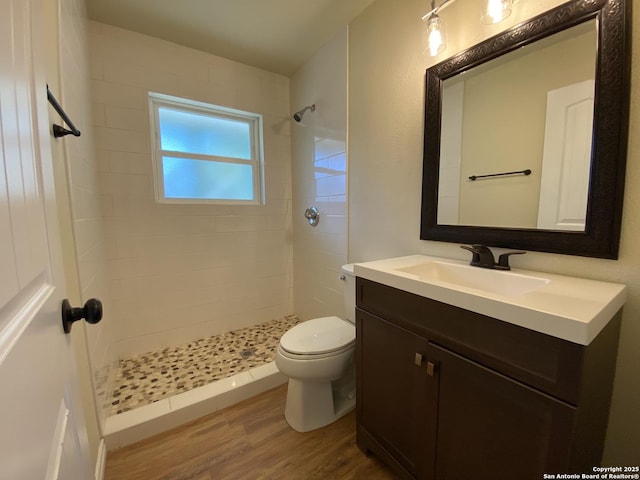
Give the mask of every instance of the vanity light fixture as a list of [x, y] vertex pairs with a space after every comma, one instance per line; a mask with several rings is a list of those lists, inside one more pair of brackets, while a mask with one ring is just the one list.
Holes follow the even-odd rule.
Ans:
[[[438, 14], [447, 7], [454, 3], [457, 0], [444, 0], [437, 8], [435, 5], [435, 0], [431, 0], [431, 10], [424, 15], [422, 19], [426, 27], [426, 44], [425, 53], [433, 57], [443, 52], [446, 48], [446, 41], [444, 23]], [[484, 9], [484, 13], [481, 18], [482, 23], [487, 24], [494, 24], [500, 22], [505, 19], [510, 15], [512, 6], [517, 0], [486, 0], [486, 4]]]
[[446, 0], [438, 7], [435, 6], [435, 0], [431, 0], [431, 10], [422, 17], [422, 20], [426, 27], [426, 41], [427, 47], [424, 52], [431, 56], [435, 56], [446, 50], [446, 39], [444, 25], [438, 13], [457, 0]]
[[483, 15], [481, 19], [482, 23], [487, 24], [493, 24], [498, 23], [507, 18], [511, 13], [512, 0], [487, 0]]
[[446, 41], [445, 37], [444, 26], [441, 19], [437, 14], [432, 14], [426, 22], [427, 34], [427, 47], [431, 56], [435, 56], [442, 52], [446, 49]]

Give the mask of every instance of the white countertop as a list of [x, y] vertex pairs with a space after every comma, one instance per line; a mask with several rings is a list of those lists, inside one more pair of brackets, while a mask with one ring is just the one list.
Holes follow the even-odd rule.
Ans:
[[[356, 276], [497, 319], [579, 344], [588, 345], [599, 333], [626, 301], [626, 285], [517, 269], [501, 271], [468, 267], [468, 262], [421, 255], [407, 256], [355, 264], [354, 271]], [[448, 268], [487, 278], [487, 289], [456, 283], [453, 275], [450, 282], [434, 276], [409, 273], [432, 263]], [[496, 291], [491, 291], [493, 284], [516, 285], [520, 279], [537, 284], [531, 290], [520, 293], [513, 289], [502, 293], [499, 286]]]

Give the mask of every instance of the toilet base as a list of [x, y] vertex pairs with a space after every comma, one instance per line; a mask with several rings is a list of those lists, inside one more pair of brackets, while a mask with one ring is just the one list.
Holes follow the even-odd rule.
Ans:
[[337, 420], [355, 408], [355, 387], [354, 376], [349, 372], [342, 378], [333, 382], [304, 382], [291, 378], [289, 379], [285, 411], [285, 418], [290, 426], [298, 432], [306, 432], [323, 427]]

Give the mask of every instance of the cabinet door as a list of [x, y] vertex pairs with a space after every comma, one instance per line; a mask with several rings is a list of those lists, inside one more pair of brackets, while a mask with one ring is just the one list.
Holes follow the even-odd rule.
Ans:
[[[423, 472], [429, 456], [429, 447], [433, 451], [434, 434], [430, 440], [425, 429], [427, 376], [426, 365], [427, 340], [377, 317], [358, 309], [356, 316], [357, 320], [357, 413], [360, 438], [362, 429], [366, 430], [367, 440], [358, 439], [359, 446], [375, 453], [394, 460], [413, 477], [424, 478]], [[381, 446], [384, 451], [380, 451], [373, 446]]]
[[574, 407], [564, 403], [440, 347], [429, 344], [429, 360], [436, 364], [436, 375], [430, 378], [433, 384], [429, 396], [429, 403], [437, 406], [437, 455], [435, 467], [435, 478], [439, 480], [460, 480], [472, 478], [476, 480], [540, 480], [544, 473], [554, 473], [566, 471], [568, 466]]

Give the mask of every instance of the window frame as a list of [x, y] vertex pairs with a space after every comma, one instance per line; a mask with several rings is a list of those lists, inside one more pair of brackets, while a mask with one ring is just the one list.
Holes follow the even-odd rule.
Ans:
[[[207, 204], [230, 205], [265, 205], [264, 182], [263, 116], [260, 114], [154, 92], [148, 92], [150, 122], [151, 152], [152, 161], [155, 199], [156, 203], [177, 204]], [[212, 118], [228, 119], [242, 122], [248, 124], [250, 129], [251, 159], [243, 159], [221, 156], [163, 150], [161, 146], [159, 111], [162, 107], [184, 112], [208, 116]], [[253, 200], [190, 198], [176, 198], [166, 197], [164, 188], [163, 157], [179, 158], [245, 165], [251, 165], [253, 169], [252, 183], [253, 195]]]

